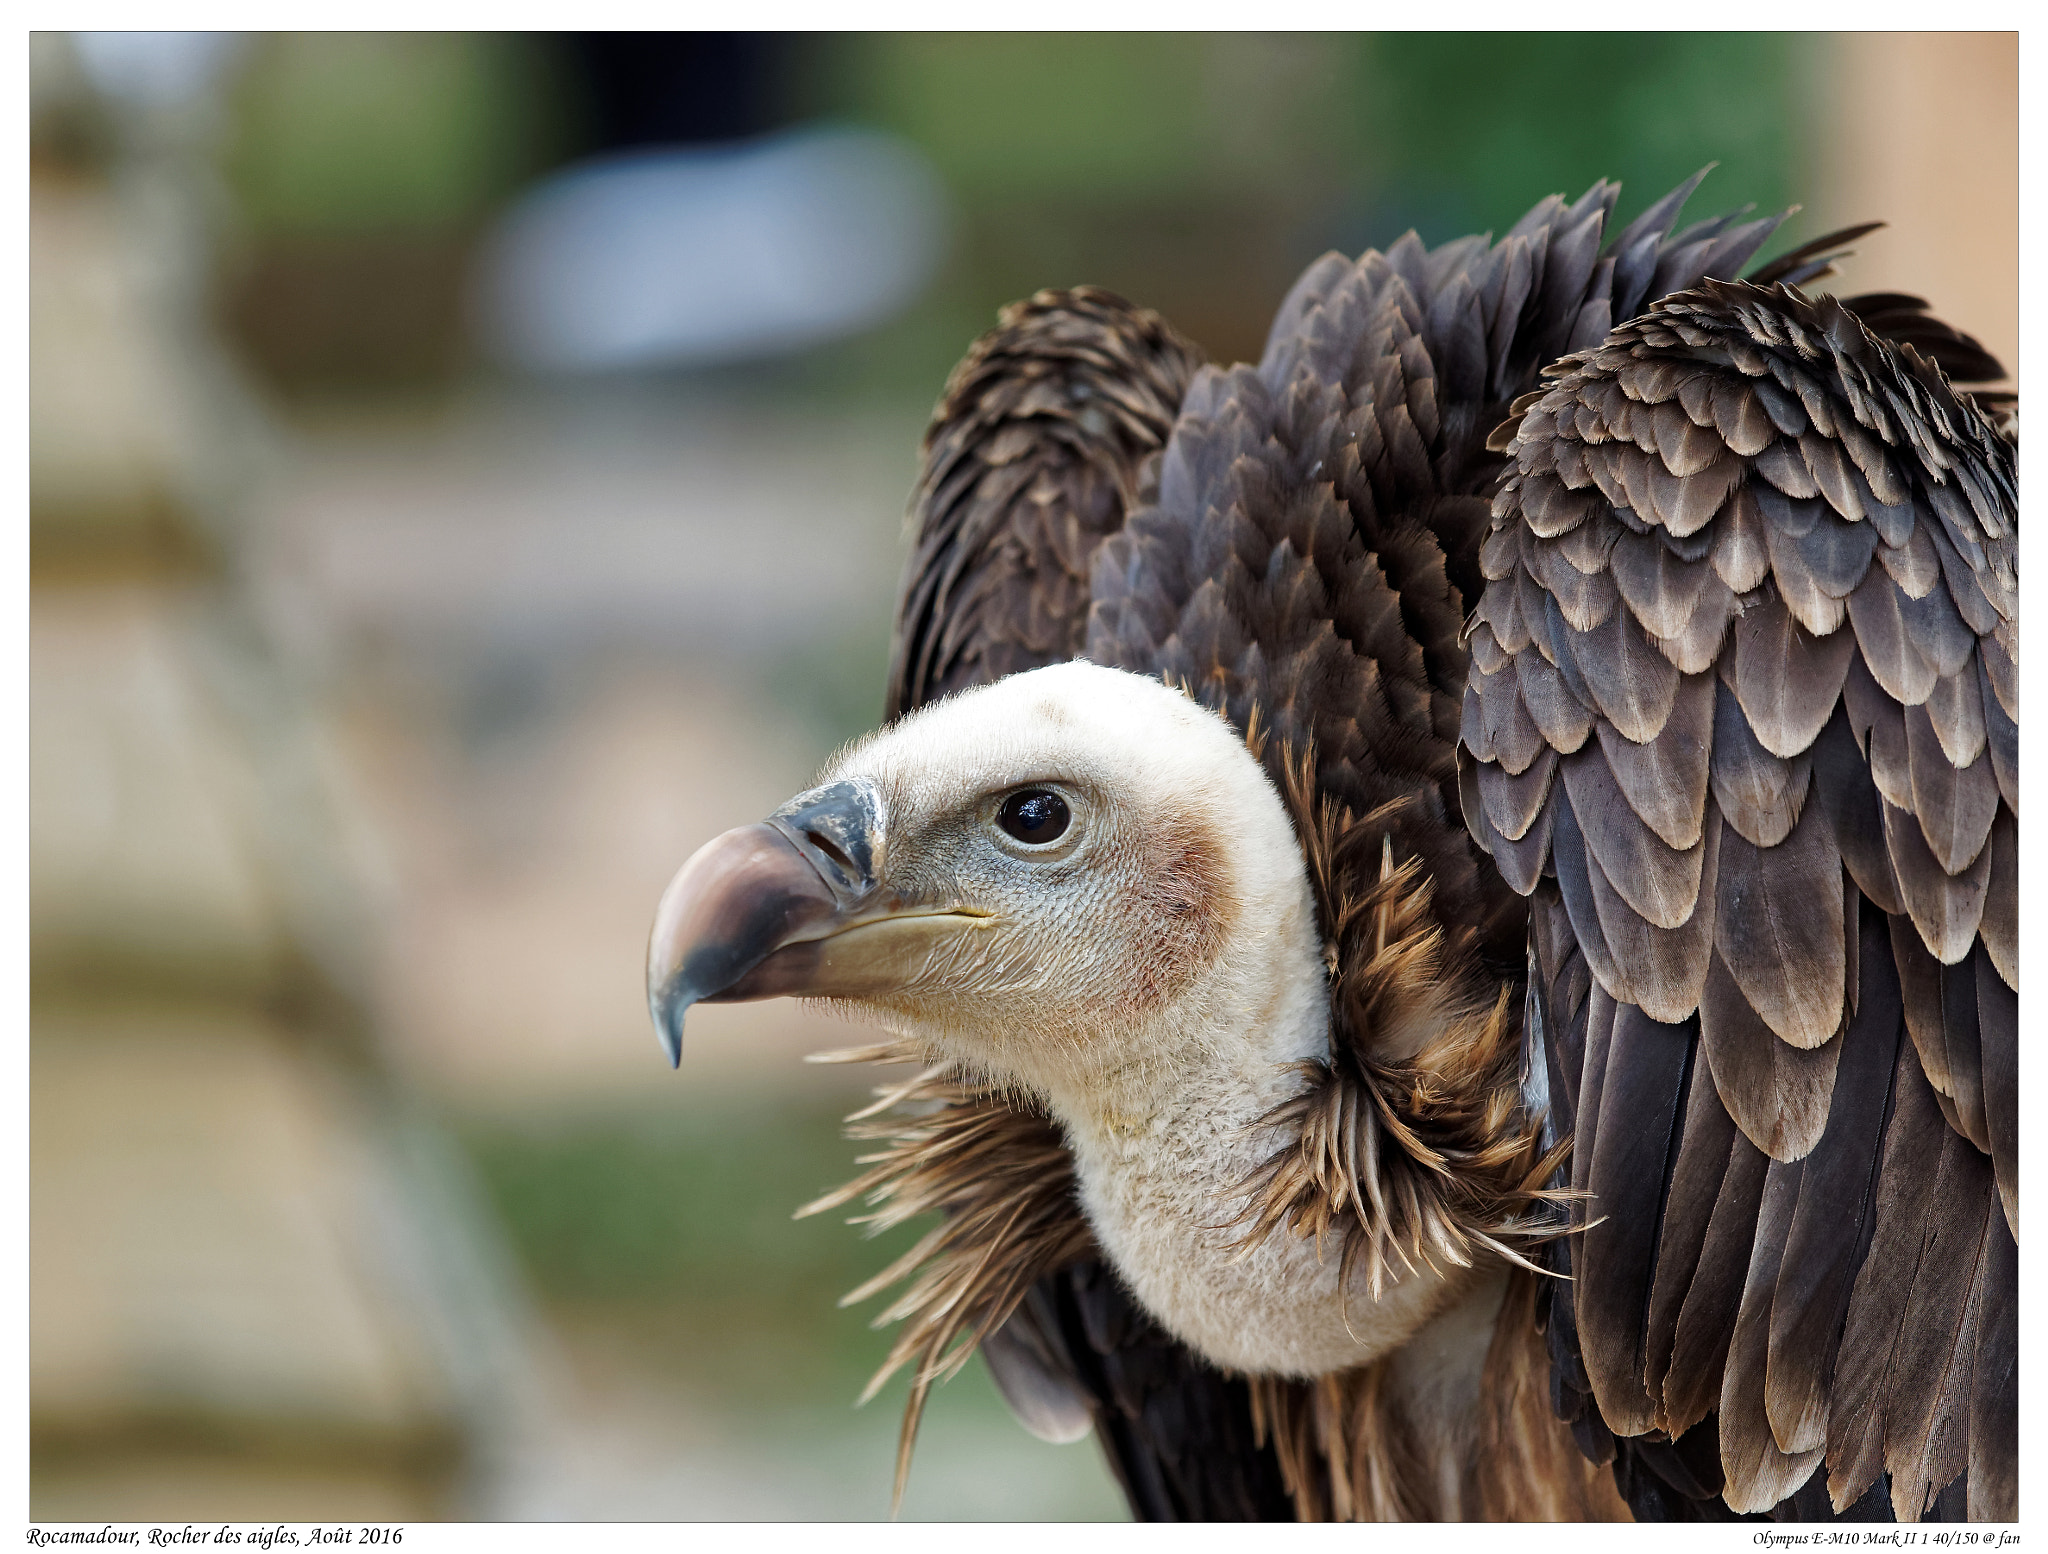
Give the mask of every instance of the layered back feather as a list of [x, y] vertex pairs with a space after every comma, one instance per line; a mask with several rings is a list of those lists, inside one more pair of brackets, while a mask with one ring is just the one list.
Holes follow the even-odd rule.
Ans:
[[1576, 1134], [1571, 1180], [1601, 1215], [1560, 1259], [1548, 1317], [1563, 1406], [1590, 1455], [1614, 1462], [1640, 1505], [1663, 1515], [1768, 1511], [2008, 1518], [2015, 1512], [2017, 1149], [2017, 472], [2012, 445], [1916, 341], [1968, 371], [1997, 371], [1980, 350], [1887, 297], [1872, 312], [1912, 324], [1907, 343], [1884, 341], [1847, 305], [1787, 288], [1709, 283], [1671, 297], [1572, 358], [1495, 441], [1514, 456], [1481, 557], [1489, 582], [1471, 633], [1474, 690], [1462, 735], [1467, 821], [1533, 911], [1531, 1011], [1553, 1106]]

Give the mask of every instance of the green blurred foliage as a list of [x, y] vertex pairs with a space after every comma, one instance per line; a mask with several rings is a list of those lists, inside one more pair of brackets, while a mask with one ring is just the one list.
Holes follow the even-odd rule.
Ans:
[[1768, 211], [1800, 200], [1801, 95], [1810, 43], [1793, 35], [1746, 33], [1373, 34], [1359, 40], [1356, 103], [1369, 149], [1371, 189], [1384, 201], [1428, 217], [1422, 236], [1434, 244], [1473, 230], [1504, 230], [1546, 192], [1575, 196], [1603, 175], [1623, 182], [1623, 216], [1645, 206], [1710, 161], [1721, 165], [1697, 196], [1696, 216], [1750, 202]]
[[536, 1289], [550, 1304], [644, 1331], [652, 1359], [703, 1387], [749, 1403], [827, 1397], [849, 1403], [886, 1352], [888, 1337], [867, 1328], [878, 1302], [857, 1312], [836, 1308], [838, 1298], [908, 1248], [917, 1233], [909, 1227], [869, 1240], [842, 1223], [852, 1209], [792, 1224], [794, 1210], [856, 1174], [856, 1146], [842, 1137], [836, 1113], [817, 1107], [762, 1105], [698, 1106], [467, 1124], [461, 1134]]
[[[1545, 191], [1578, 191], [1600, 175], [1618, 177], [1643, 201], [1711, 159], [1723, 163], [1722, 185], [1764, 205], [1798, 196], [1801, 94], [1816, 41], [1794, 35], [1742, 33], [1415, 33], [1374, 34], [880, 33], [815, 35], [797, 56], [792, 108], [849, 117], [894, 130], [921, 145], [968, 211], [1016, 203], [1272, 201], [1278, 191], [1362, 201], [1431, 199], [1449, 221], [1500, 228]], [[465, 219], [497, 202], [567, 149], [576, 115], [537, 40], [518, 34], [269, 34], [242, 78], [230, 166], [235, 188], [256, 224], [306, 230], [428, 224]]]
[[268, 34], [241, 79], [225, 168], [244, 217], [259, 232], [322, 233], [429, 229], [464, 224], [486, 212], [547, 162], [564, 134], [560, 101], [541, 54], [516, 34], [366, 33]]
[[828, 76], [849, 109], [920, 144], [958, 195], [976, 205], [1023, 196], [1086, 196], [1112, 192], [1148, 199], [1202, 192], [1208, 183], [1205, 162], [1217, 128], [1200, 94], [1190, 90], [1212, 45], [1195, 34], [869, 34], [831, 41]]
[[1022, 199], [1090, 203], [1105, 197], [1141, 201], [1222, 200], [1269, 204], [1280, 190], [1371, 203], [1427, 204], [1457, 229], [1423, 233], [1431, 242], [1511, 222], [1546, 192], [1578, 192], [1601, 176], [1620, 178], [1639, 207], [1709, 161], [1721, 162], [1724, 197], [1768, 205], [1795, 198], [1801, 102], [1813, 41], [1781, 33], [1409, 33], [1279, 35], [1005, 33], [830, 36], [816, 40], [812, 104], [894, 130], [921, 144], [969, 212]]
[[[1272, 309], [1298, 270], [1322, 250], [1386, 246], [1412, 225], [1432, 244], [1480, 230], [1503, 231], [1546, 193], [1576, 196], [1602, 176], [1621, 180], [1623, 221], [1711, 161], [1721, 165], [1695, 198], [1694, 217], [1747, 204], [1777, 210], [1804, 197], [1805, 95], [1819, 43], [1786, 34], [889, 34], [812, 39], [801, 106], [894, 130], [919, 144], [947, 179], [961, 216], [953, 263], [918, 308], [879, 331], [818, 353], [789, 376], [835, 393], [935, 393], [948, 366], [1005, 302], [1043, 286], [1101, 283], [1160, 309], [1224, 360], [1256, 354]], [[1799, 241], [1796, 223], [1774, 246]]]
[[1316, 140], [1341, 118], [1341, 79], [1326, 67], [1347, 48], [1308, 35], [1227, 39], [1194, 33], [872, 33], [826, 41], [826, 89], [844, 110], [919, 142], [959, 197], [972, 206], [1028, 199], [1187, 201], [1300, 178], [1327, 163]]

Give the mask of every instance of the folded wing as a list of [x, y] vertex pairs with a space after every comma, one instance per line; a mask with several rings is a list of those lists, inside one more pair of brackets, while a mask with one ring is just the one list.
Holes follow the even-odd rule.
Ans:
[[1574, 1282], [1553, 1295], [1549, 1323], [1560, 1397], [1589, 1452], [1614, 1455], [1648, 1494], [1762, 1512], [1790, 1499], [1822, 1513], [1886, 1494], [1896, 1515], [2016, 1515], [2017, 964], [2017, 471], [2013, 447], [1920, 349], [1965, 374], [1995, 375], [1997, 365], [1906, 297], [1858, 299], [1895, 345], [1840, 303], [1775, 286], [1710, 283], [1664, 300], [1557, 369], [1494, 440], [1513, 459], [1485, 541], [1459, 745], [1466, 822], [1531, 908], [1531, 1027], [1558, 1127], [1576, 1131], [1572, 1178], [1592, 1223], [1568, 1253]]

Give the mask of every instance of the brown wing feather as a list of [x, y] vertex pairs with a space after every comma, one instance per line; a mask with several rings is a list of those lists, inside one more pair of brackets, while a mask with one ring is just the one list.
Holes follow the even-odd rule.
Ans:
[[954, 690], [1077, 656], [1086, 626], [1089, 566], [1097, 545], [1120, 528], [1142, 489], [1147, 462], [1163, 445], [1202, 353], [1161, 318], [1102, 289], [1043, 292], [1008, 307], [952, 373], [926, 436], [912, 511], [915, 538], [899, 597], [886, 712], [890, 718]]
[[[1710, 283], [1666, 299], [1555, 370], [1555, 384], [1494, 439], [1515, 461], [1495, 505], [1462, 729], [1471, 830], [1521, 889], [1554, 872], [1556, 907], [1600, 987], [1665, 1041], [1614, 1038], [1563, 1077], [1594, 1169], [1574, 1168], [1609, 1221], [1585, 1236], [1574, 1316], [1594, 1399], [1618, 1436], [1681, 1432], [1713, 1407], [1729, 1507], [1805, 1504], [1818, 1471], [1838, 1513], [1888, 1478], [1897, 1515], [2013, 1515], [2010, 1241], [2017, 1227], [2016, 878], [2016, 696], [2000, 696], [2016, 656], [2017, 476], [2013, 447], [1914, 345], [1925, 341], [1974, 377], [1997, 366], [1906, 298], [1865, 299], [1905, 343], [1887, 344], [1843, 305], [1778, 287]], [[1531, 820], [1496, 798], [1516, 761], [1534, 769], [1504, 691], [1531, 683], [1577, 704], [1527, 718], [1564, 773]], [[1655, 1188], [1601, 1164], [1622, 1112], [1648, 1120]], [[1698, 1048], [1714, 1084], [1692, 1083], [1677, 1135], [1664, 1143], [1673, 1065]], [[1675, 687], [1688, 675], [1719, 686], [1700, 714], [1675, 715]], [[1724, 1144], [1730, 1121], [1768, 1167], [1737, 1172]], [[1536, 859], [1504, 834], [1509, 819], [1548, 848]], [[1727, 584], [1732, 612], [1695, 585], [1707, 570]], [[1680, 844], [1705, 847], [1714, 868], [1694, 870]]]

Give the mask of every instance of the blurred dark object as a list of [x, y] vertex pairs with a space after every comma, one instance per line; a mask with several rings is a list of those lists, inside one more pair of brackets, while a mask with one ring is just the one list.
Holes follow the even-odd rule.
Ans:
[[252, 254], [223, 301], [223, 324], [269, 383], [289, 396], [315, 391], [383, 390], [438, 386], [453, 378], [469, 359], [462, 324], [463, 287], [473, 245], [468, 231], [276, 236]]
[[580, 121], [581, 150], [592, 153], [643, 146], [721, 142], [748, 138], [790, 122], [788, 78], [800, 44], [789, 34], [731, 32], [580, 32], [551, 35], [544, 43], [559, 52], [566, 82]]
[[476, 260], [473, 315], [477, 333], [492, 359], [527, 371], [572, 374], [701, 368], [790, 357], [882, 325], [918, 299], [946, 250], [948, 201], [924, 153], [907, 139], [861, 126], [796, 120], [801, 47], [789, 36], [741, 33], [574, 33], [547, 38], [584, 156], [534, 185], [500, 216]]

